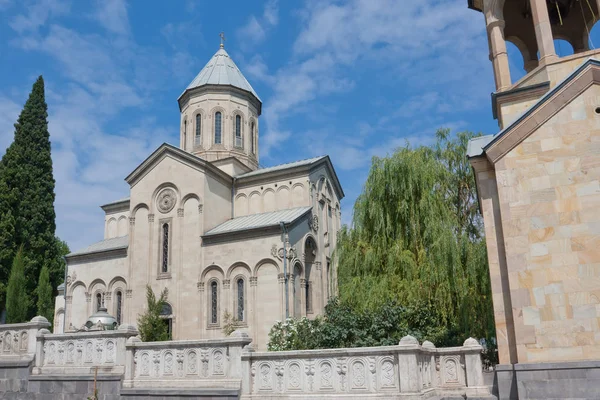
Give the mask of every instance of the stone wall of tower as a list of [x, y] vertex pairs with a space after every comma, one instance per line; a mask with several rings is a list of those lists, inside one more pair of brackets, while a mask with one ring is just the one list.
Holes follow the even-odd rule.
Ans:
[[[180, 147], [208, 161], [215, 161], [235, 157], [253, 171], [258, 168], [258, 134], [259, 130], [258, 111], [255, 105], [243, 95], [237, 95], [235, 91], [204, 91], [197, 94], [190, 95], [190, 99], [181, 110], [181, 122]], [[217, 112], [221, 112], [221, 144], [215, 143], [215, 116]], [[238, 114], [241, 118], [241, 133], [242, 141], [241, 146], [237, 145], [235, 140], [236, 118]], [[200, 116], [201, 125], [199, 138], [197, 134], [197, 116]]]

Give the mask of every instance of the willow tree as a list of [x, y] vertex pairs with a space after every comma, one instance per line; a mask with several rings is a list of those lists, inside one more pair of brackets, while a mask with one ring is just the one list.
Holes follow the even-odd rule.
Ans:
[[494, 328], [490, 286], [485, 246], [477, 204], [474, 178], [466, 156], [466, 146], [473, 133], [464, 132], [451, 137], [448, 130], [439, 130], [436, 135], [437, 141], [433, 146], [401, 147], [388, 157], [374, 159], [363, 191], [355, 203], [352, 226], [343, 228], [339, 237], [337, 255], [339, 264], [338, 281], [341, 300], [363, 309], [376, 309], [386, 302], [394, 301], [407, 306], [422, 307], [435, 312], [432, 321], [456, 333], [456, 342], [471, 336], [490, 338], [494, 335]]

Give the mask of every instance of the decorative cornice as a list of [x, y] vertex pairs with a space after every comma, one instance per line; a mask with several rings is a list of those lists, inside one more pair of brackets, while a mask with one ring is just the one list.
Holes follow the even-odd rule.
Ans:
[[183, 208], [179, 208], [178, 207], [177, 212], [178, 217], [183, 217], [184, 215], [184, 210]]
[[203, 292], [205, 289], [205, 283], [203, 282], [197, 282], [197, 288], [199, 292]]
[[226, 279], [224, 280], [223, 281], [223, 286], [225, 289], [229, 289], [230, 287], [230, 283], [231, 283], [230, 279]]
[[126, 292], [126, 298], [131, 298], [132, 296], [132, 291], [131, 289], [127, 289]]
[[149, 223], [153, 223], [155, 218], [155, 215], [153, 214], [148, 214], [148, 221]]

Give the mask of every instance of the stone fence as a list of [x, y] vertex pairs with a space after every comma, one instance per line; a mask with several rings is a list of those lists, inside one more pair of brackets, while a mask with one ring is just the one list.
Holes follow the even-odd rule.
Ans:
[[436, 349], [432, 343], [425, 341], [421, 347], [415, 338], [408, 336], [403, 338], [398, 346], [273, 352], [243, 352], [242, 357], [243, 370], [242, 399], [253, 399], [329, 398], [367, 398], [371, 397], [400, 398], [427, 398], [435, 396], [478, 397], [489, 396], [489, 391], [483, 381], [481, 358], [481, 347], [475, 339], [468, 339], [462, 347]]
[[250, 345], [252, 340], [244, 333], [237, 331], [225, 339], [154, 342], [141, 342], [134, 327], [124, 324], [114, 331], [94, 331], [60, 334], [52, 334], [46, 329], [50, 324], [42, 317], [36, 317], [31, 322], [22, 324], [0, 325], [0, 368], [7, 377], [12, 369], [19, 378], [13, 382], [3, 382], [0, 377], [0, 393], [5, 393], [3, 387], [38, 393], [71, 393], [84, 380], [82, 392], [89, 391], [97, 373], [100, 380], [111, 379], [113, 383], [106, 383], [110, 396], [151, 396], [174, 392], [186, 396], [208, 390], [220, 390], [243, 399], [357, 398], [418, 399], [455, 397], [484, 398], [489, 396], [489, 389], [484, 385], [481, 358], [481, 347], [475, 339], [469, 339], [460, 347], [438, 349], [428, 341], [421, 345], [411, 336], [403, 337], [398, 346], [273, 352], [255, 352]]
[[0, 325], [0, 356], [2, 359], [13, 358], [33, 358], [36, 352], [36, 336], [39, 330], [48, 328], [50, 325], [46, 318], [37, 316], [33, 318], [30, 322], [24, 323]]
[[241, 357], [243, 348], [251, 343], [251, 339], [247, 335], [236, 332], [236, 336], [231, 336], [224, 339], [204, 340], [190, 340], [159, 342], [142, 342], [138, 337], [133, 337], [128, 340], [126, 347], [127, 351], [125, 377], [123, 384], [125, 388], [190, 388], [217, 387], [227, 389], [239, 389], [242, 378]]

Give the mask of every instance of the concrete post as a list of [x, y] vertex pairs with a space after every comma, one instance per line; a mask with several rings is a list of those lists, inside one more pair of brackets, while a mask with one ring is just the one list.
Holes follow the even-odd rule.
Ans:
[[398, 354], [399, 375], [400, 389], [400, 393], [419, 393], [421, 386], [417, 356], [420, 347], [417, 339], [409, 335], [407, 335], [401, 339], [399, 345], [401, 348]]
[[481, 355], [482, 347], [476, 339], [470, 338], [464, 342], [463, 346], [465, 361], [466, 385], [466, 393], [468, 398], [486, 394], [488, 390], [484, 383], [482, 366]]
[[536, 39], [540, 56], [540, 65], [543, 65], [557, 58], [553, 40], [552, 30], [549, 17], [546, 0], [532, 0], [530, 1]]

